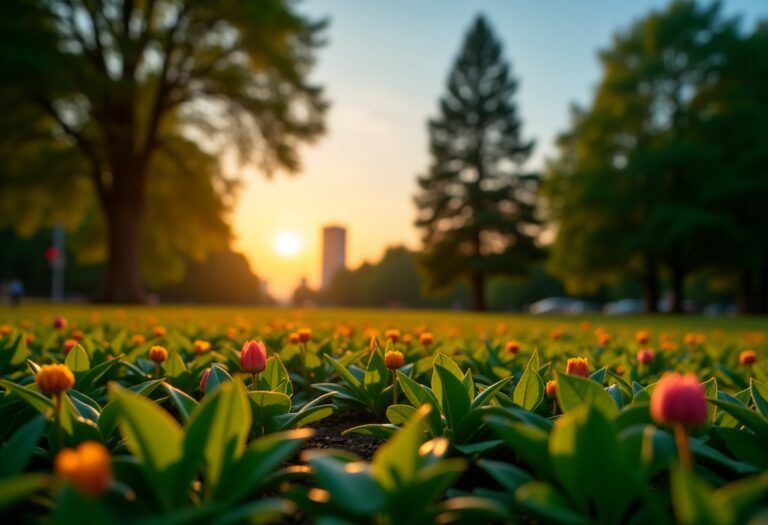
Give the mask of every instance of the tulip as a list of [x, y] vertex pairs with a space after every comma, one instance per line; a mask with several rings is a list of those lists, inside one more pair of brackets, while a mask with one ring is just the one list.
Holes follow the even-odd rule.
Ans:
[[74, 330], [71, 335], [71, 338], [79, 342], [85, 337], [85, 335], [83, 331], [79, 330]]
[[289, 343], [294, 345], [299, 343], [300, 339], [299, 334], [295, 332], [291, 332], [288, 337], [289, 339]]
[[58, 438], [59, 446], [63, 446], [63, 439], [62, 430], [60, 422], [61, 402], [61, 395], [73, 387], [75, 382], [75, 378], [72, 372], [66, 365], [60, 364], [53, 364], [51, 365], [43, 365], [36, 374], [35, 380], [40, 392], [46, 395], [50, 395], [54, 401], [54, 425]]
[[13, 331], [13, 327], [10, 325], [5, 324], [7, 325], [0, 325], [0, 337], [3, 337], [8, 335]]
[[165, 327], [161, 326], [155, 326], [153, 329], [153, 334], [155, 338], [161, 338], [165, 337], [167, 332]]
[[645, 345], [649, 343], [650, 337], [650, 332], [647, 330], [641, 330], [636, 332], [635, 337], [636, 342], [641, 345]]
[[652, 418], [659, 423], [673, 426], [681, 463], [685, 468], [690, 469], [692, 464], [686, 431], [690, 427], [700, 426], [706, 423], [708, 417], [707, 410], [707, 403], [704, 389], [693, 374], [666, 373], [656, 385], [651, 396], [650, 411]]
[[419, 337], [420, 344], [425, 347], [429, 346], [433, 343], [434, 339], [432, 333], [428, 332], [422, 332]]
[[107, 449], [100, 443], [93, 441], [84, 441], [75, 449], [62, 449], [55, 458], [55, 471], [57, 476], [65, 480], [83, 494], [93, 498], [100, 496], [108, 489], [113, 479], [110, 455]]
[[137, 346], [145, 343], [146, 340], [143, 334], [135, 334], [131, 336], [131, 341], [134, 346]]
[[385, 338], [389, 340], [394, 344], [398, 343], [400, 339], [400, 331], [395, 329], [390, 329], [385, 331]]
[[200, 391], [205, 395], [207, 383], [210, 372], [210, 367], [203, 372], [199, 386]]
[[566, 364], [566, 373], [570, 375], [575, 375], [580, 376], [585, 378], [589, 376], [588, 367], [588, 358], [575, 357], [577, 358], [568, 358]]
[[155, 345], [150, 348], [149, 352], [149, 356], [151, 360], [155, 363], [156, 371], [156, 377], [160, 379], [160, 371], [161, 363], [165, 362], [168, 357], [168, 353], [166, 349], [161, 346]]
[[511, 354], [512, 355], [516, 355], [519, 351], [521, 347], [521, 345], [519, 341], [513, 341], [515, 340], [506, 342], [505, 346], [505, 350], [506, 352]]
[[54, 318], [53, 323], [53, 327], [58, 330], [62, 330], [68, 326], [68, 322], [66, 318], [62, 316], [58, 316]]
[[308, 328], [303, 328], [298, 330], [298, 334], [300, 342], [305, 344], [311, 340], [312, 334], [312, 330]]
[[257, 390], [258, 374], [266, 368], [267, 351], [263, 342], [259, 341], [249, 340], [243, 345], [240, 357], [242, 371], [252, 374], [252, 389]]
[[545, 386], [545, 390], [546, 396], [552, 400], [552, 411], [555, 415], [557, 411], [557, 398], [556, 400], [557, 392], [557, 384], [556, 380], [548, 380]]
[[393, 405], [397, 403], [397, 370], [403, 366], [404, 362], [404, 355], [399, 351], [387, 351], [384, 359], [385, 363], [385, 366], [392, 371], [393, 381]]
[[301, 352], [302, 374], [306, 386], [308, 389], [310, 383], [309, 373], [306, 364], [307, 344], [310, 340], [312, 335], [311, 329], [307, 328], [302, 328], [297, 331], [298, 336], [301, 344]]
[[63, 347], [63, 352], [65, 356], [78, 344], [78, 341], [74, 339], [68, 339], [64, 342]]
[[739, 361], [741, 365], [748, 366], [752, 366], [756, 362], [757, 358], [756, 352], [753, 350], [745, 350], [740, 353], [739, 357]]
[[203, 340], [195, 340], [193, 344], [193, 349], [195, 353], [200, 354], [210, 350], [211, 346], [210, 342]]
[[406, 334], [402, 336], [402, 341], [406, 346], [410, 346], [411, 345], [413, 340], [413, 336], [410, 334]]
[[655, 357], [654, 351], [648, 348], [645, 348], [638, 351], [637, 356], [637, 361], [644, 365], [648, 365], [652, 363]]

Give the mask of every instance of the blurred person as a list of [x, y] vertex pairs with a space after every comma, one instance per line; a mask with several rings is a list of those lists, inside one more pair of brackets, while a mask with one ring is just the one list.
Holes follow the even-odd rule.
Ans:
[[19, 278], [15, 277], [8, 283], [8, 292], [12, 306], [17, 307], [19, 306], [24, 293], [24, 286], [22, 281]]

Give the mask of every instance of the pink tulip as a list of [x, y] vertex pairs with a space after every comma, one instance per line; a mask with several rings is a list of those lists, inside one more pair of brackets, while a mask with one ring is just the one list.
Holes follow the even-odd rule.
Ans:
[[61, 330], [67, 327], [68, 326], [68, 322], [66, 318], [62, 316], [56, 316], [53, 321], [53, 325], [55, 329]]
[[267, 357], [266, 352], [266, 348], [263, 342], [250, 340], [243, 345], [240, 358], [241, 362], [241, 368], [244, 372], [254, 374], [261, 372], [266, 368], [266, 361]]
[[207, 381], [210, 373], [210, 367], [203, 372], [203, 374], [200, 383], [199, 388], [202, 393], [205, 394], [206, 390]]
[[646, 348], [638, 351], [637, 358], [638, 362], [644, 365], [648, 365], [652, 363], [655, 357], [654, 352], [650, 349]]
[[660, 423], [672, 425], [679, 424], [685, 427], [698, 426], [705, 424], [707, 420], [707, 403], [704, 390], [695, 375], [691, 374], [667, 373], [660, 380], [653, 391], [651, 398], [650, 411], [653, 419]]

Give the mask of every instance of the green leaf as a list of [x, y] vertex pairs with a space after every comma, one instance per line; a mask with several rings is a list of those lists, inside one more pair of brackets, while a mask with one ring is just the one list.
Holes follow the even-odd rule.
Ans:
[[197, 401], [184, 392], [166, 382], [162, 382], [163, 387], [176, 407], [183, 421], [186, 423], [189, 419], [192, 412], [198, 405]]
[[716, 507], [731, 510], [735, 523], [760, 523], [759, 517], [751, 520], [760, 507], [765, 508], [765, 503], [768, 499], [768, 472], [763, 474], [738, 480], [722, 487], [714, 492], [714, 503]]
[[88, 392], [93, 387], [95, 383], [105, 376], [114, 368], [121, 364], [122, 355], [120, 355], [108, 361], [106, 361], [88, 369], [82, 376], [77, 379], [77, 386], [80, 391]]
[[372, 352], [369, 360], [363, 380], [363, 386], [370, 400], [375, 400], [379, 399], [383, 390], [390, 384], [392, 380], [390, 371], [386, 367], [382, 352], [377, 350]]
[[515, 498], [520, 505], [541, 517], [548, 523], [554, 523], [566, 525], [587, 525], [593, 522], [573, 510], [566, 499], [552, 486], [546, 483], [538, 481], [532, 481], [521, 486], [515, 493]]
[[449, 357], [442, 353], [438, 353], [433, 360], [433, 371], [431, 379], [431, 388], [435, 395], [439, 395], [438, 392], [442, 389], [440, 383], [441, 379], [435, 368], [437, 365], [441, 366], [452, 374], [457, 379], [463, 382], [465, 377], [459, 366]]
[[418, 409], [413, 418], [388, 441], [377, 450], [373, 458], [372, 467], [373, 476], [387, 492], [394, 490], [399, 486], [413, 482], [415, 478], [419, 461], [419, 448], [423, 440], [425, 427], [425, 419], [432, 408], [428, 405], [424, 405]]
[[544, 398], [544, 382], [537, 372], [529, 366], [525, 371], [519, 382], [515, 387], [513, 394], [513, 401], [518, 405], [528, 410], [533, 411], [537, 408]]
[[[752, 378], [750, 380], [750, 391], [753, 402], [759, 414], [768, 419], [768, 386]], [[716, 397], [711, 395], [707, 394], [707, 397]]]
[[700, 479], [679, 466], [675, 466], [672, 470], [670, 487], [674, 509], [677, 520], [680, 525], [717, 525], [733, 522], [727, 508], [714, 503], [712, 491]]
[[393, 424], [364, 424], [344, 430], [341, 434], [345, 436], [349, 434], [356, 434], [374, 437], [384, 439], [388, 439], [401, 428]]
[[550, 461], [548, 444], [549, 433], [527, 423], [517, 422], [511, 422], [507, 419], [499, 416], [490, 416], [487, 421], [496, 434], [531, 467], [542, 477], [550, 477], [552, 472], [552, 466]]
[[597, 409], [602, 411], [606, 416], [612, 419], [618, 414], [618, 408], [612, 397], [604, 390], [602, 386], [592, 380], [569, 374], [557, 374], [557, 395], [560, 406], [563, 411], [567, 412], [589, 403]]
[[38, 391], [29, 388], [6, 380], [0, 380], [0, 385], [2, 386], [25, 402], [40, 413], [47, 415], [52, 413], [53, 403], [50, 399]]
[[168, 357], [167, 361], [163, 364], [163, 368], [165, 375], [169, 378], [173, 378], [177, 377], [181, 374], [186, 371], [186, 366], [183, 360], [177, 351], [172, 351]]
[[708, 402], [715, 405], [729, 414], [758, 435], [764, 440], [768, 440], [768, 420], [756, 412], [745, 406], [730, 402], [714, 398], [707, 398]]
[[498, 381], [485, 389], [472, 400], [471, 409], [475, 409], [485, 405], [493, 400], [496, 394], [510, 382], [513, 378], [511, 375]]
[[370, 465], [364, 462], [346, 462], [327, 453], [315, 452], [308, 455], [308, 461], [312, 467], [319, 486], [331, 493], [331, 502], [351, 513], [360, 516], [369, 516], [378, 512], [386, 502], [385, 495], [375, 478]]
[[355, 397], [362, 399], [365, 397], [363, 387], [361, 382], [351, 374], [347, 368], [326, 354], [324, 357], [328, 363], [332, 366], [340, 378], [344, 379], [348, 384], [355, 394]]
[[730, 453], [739, 460], [758, 465], [764, 468], [768, 468], [768, 449], [765, 445], [765, 441], [751, 432], [734, 428], [720, 427], [716, 427], [712, 430], [717, 433]]
[[278, 392], [262, 391], [250, 391], [248, 395], [254, 430], [257, 435], [262, 435], [268, 432], [277, 430], [277, 426], [273, 419], [289, 413], [291, 409], [291, 399], [286, 395]]
[[252, 494], [260, 488], [265, 480], [302, 445], [302, 443], [314, 434], [311, 429], [300, 429], [287, 432], [276, 433], [258, 439], [252, 442], [222, 480], [217, 491], [217, 501], [234, 502]]
[[90, 367], [90, 360], [86, 351], [80, 344], [76, 344], [69, 352], [66, 357], [65, 364], [74, 373], [87, 371]]
[[411, 418], [415, 414], [417, 409], [415, 407], [408, 405], [403, 405], [399, 404], [389, 406], [386, 413], [388, 421], [394, 425], [402, 425]]
[[443, 429], [439, 404], [434, 394], [431, 390], [398, 371], [398, 383], [402, 389], [409, 401], [417, 408], [425, 404], [433, 407], [426, 419], [430, 434], [434, 437], [442, 435]]
[[[596, 409], [588, 404], [584, 404], [563, 415], [554, 427], [550, 436], [549, 447], [553, 468], [557, 479], [566, 489], [572, 501], [586, 513], [591, 509], [595, 510], [598, 522], [611, 523], [620, 523], [630, 504], [639, 497], [638, 486], [633, 476], [633, 472], [625, 462], [619, 450], [616, 433], [611, 423], [602, 411]], [[600, 475], [583, 476], [583, 472], [594, 472]]]
[[51, 478], [46, 475], [34, 473], [11, 477], [0, 480], [0, 513], [5, 511], [34, 493], [40, 491], [49, 486], [51, 482]]
[[0, 478], [4, 478], [20, 474], [24, 471], [32, 456], [46, 425], [46, 419], [41, 416], [36, 416], [19, 427], [0, 450]]
[[490, 460], [479, 460], [478, 465], [485, 471], [498, 483], [509, 492], [514, 492], [522, 485], [528, 482], [533, 481], [533, 477], [527, 472], [512, 464], [506, 462]]
[[112, 383], [110, 387], [111, 396], [119, 411], [119, 427], [126, 440], [126, 444], [131, 453], [138, 458], [147, 481], [166, 508], [172, 506], [172, 497], [179, 481], [176, 474], [176, 467], [182, 456], [182, 430], [169, 414], [152, 401]]
[[[251, 414], [245, 389], [240, 381], [224, 382], [195, 409], [190, 417], [188, 428], [184, 441], [185, 469], [191, 469], [193, 475], [200, 458], [204, 459], [204, 470], [209, 496], [221, 481], [228, 468], [242, 455], [251, 423]], [[190, 472], [184, 472], [187, 477]]]
[[233, 380], [231, 375], [224, 369], [220, 366], [214, 364], [210, 369], [209, 375], [206, 384], [206, 396], [211, 395], [221, 384], [229, 382]]
[[471, 404], [471, 400], [470, 395], [463, 382], [447, 369], [440, 365], [436, 364], [434, 369], [439, 378], [437, 384], [440, 389], [435, 393], [446, 417], [448, 429], [455, 431], [461, 421], [468, 412]]

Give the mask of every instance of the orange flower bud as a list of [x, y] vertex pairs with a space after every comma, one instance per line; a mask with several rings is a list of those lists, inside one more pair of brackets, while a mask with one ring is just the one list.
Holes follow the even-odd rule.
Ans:
[[253, 374], [263, 371], [266, 367], [266, 348], [263, 342], [250, 340], [244, 343], [241, 353], [240, 359], [241, 361], [241, 369], [245, 372]]
[[588, 369], [588, 358], [577, 357], [575, 358], [568, 358], [566, 364], [566, 373], [571, 375], [575, 375], [587, 378], [589, 374]]
[[598, 344], [601, 346], [607, 346], [611, 341], [611, 335], [606, 332], [602, 332], [597, 335], [598, 340]]
[[210, 350], [211, 346], [210, 342], [203, 340], [195, 340], [193, 344], [193, 348], [196, 354], [201, 354], [209, 350]]
[[56, 395], [65, 392], [73, 387], [75, 380], [74, 375], [70, 369], [65, 365], [61, 364], [53, 364], [51, 365], [43, 365], [38, 371], [35, 378], [36, 383], [41, 392], [46, 395]]
[[68, 339], [64, 342], [63, 347], [63, 351], [64, 355], [67, 355], [78, 343], [78, 341], [74, 339]]
[[635, 335], [635, 339], [638, 344], [644, 345], [648, 344], [648, 343], [650, 339], [650, 332], [647, 330], [639, 330], [641, 331], [637, 331]]
[[404, 362], [404, 358], [403, 354], [399, 351], [390, 351], [385, 354], [385, 365], [388, 369], [393, 370], [399, 369], [403, 366]]
[[150, 347], [149, 356], [152, 361], [158, 364], [162, 363], [166, 361], [168, 357], [168, 352], [164, 347], [157, 345]]
[[391, 330], [386, 330], [385, 334], [385, 338], [390, 340], [394, 344], [398, 343], [400, 339], [400, 331], [395, 329], [389, 329]]
[[36, 336], [33, 334], [28, 334], [25, 334], [25, 341], [28, 346], [36, 341]]
[[58, 316], [54, 318], [53, 323], [53, 327], [58, 330], [62, 330], [68, 326], [68, 322], [66, 318], [62, 316]]
[[699, 383], [695, 375], [691, 374], [665, 373], [657, 384], [652, 393], [651, 398], [650, 410], [652, 418], [659, 423], [664, 424], [678, 423], [687, 426], [696, 426], [703, 425], [707, 420], [707, 403], [704, 389]]
[[308, 328], [302, 328], [297, 331], [299, 338], [300, 342], [305, 343], [309, 342], [311, 340], [312, 334], [312, 330]]
[[295, 332], [291, 332], [288, 336], [290, 344], [298, 344], [300, 340], [299, 334]]
[[84, 332], [80, 330], [74, 330], [71, 335], [71, 338], [77, 341], [78, 342], [82, 341], [82, 340], [85, 336]]
[[557, 382], [554, 380], [548, 380], [545, 386], [546, 397], [552, 398], [556, 397], [557, 391]]
[[426, 347], [432, 344], [434, 340], [433, 335], [432, 333], [428, 332], [422, 332], [419, 337], [420, 344]]
[[55, 471], [58, 476], [65, 480], [79, 491], [91, 497], [98, 497], [107, 490], [112, 481], [112, 473], [111, 460], [108, 450], [100, 443], [93, 441], [85, 441], [75, 449], [70, 448], [61, 450], [57, 455], [55, 461]]
[[134, 346], [137, 346], [145, 343], [146, 341], [144, 335], [140, 334], [135, 334], [131, 336], [131, 341]]
[[505, 347], [505, 351], [513, 355], [516, 355], [519, 351], [521, 347], [521, 343], [518, 341], [513, 341], [515, 340], [506, 342]]
[[757, 358], [756, 352], [753, 350], [746, 350], [741, 352], [739, 356], [739, 360], [740, 364], [747, 366], [751, 366], [756, 362]]
[[615, 372], [619, 375], [624, 375], [625, 371], [626, 371], [624, 366], [622, 365], [617, 365], [615, 368]]
[[637, 354], [637, 358], [638, 362], [644, 365], [648, 365], [652, 363], [655, 357], [654, 351], [648, 348], [640, 349]]
[[153, 334], [155, 338], [161, 338], [165, 337], [167, 332], [165, 327], [161, 326], [154, 326], [153, 329]]
[[402, 336], [402, 341], [405, 345], [409, 345], [411, 344], [413, 340], [413, 336], [410, 334], [406, 334]]
[[10, 334], [13, 330], [13, 326], [5, 324], [7, 325], [0, 325], [0, 336], [6, 336]]

